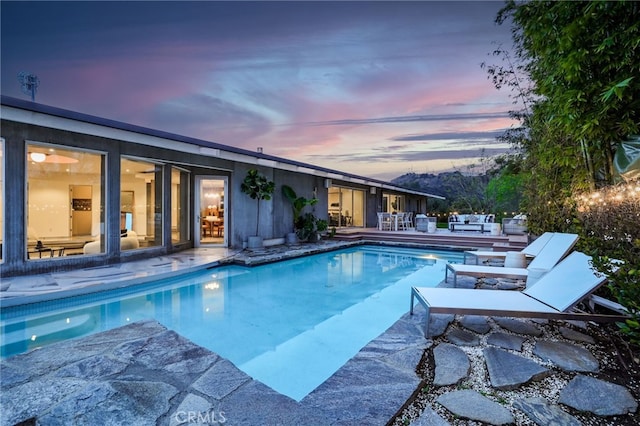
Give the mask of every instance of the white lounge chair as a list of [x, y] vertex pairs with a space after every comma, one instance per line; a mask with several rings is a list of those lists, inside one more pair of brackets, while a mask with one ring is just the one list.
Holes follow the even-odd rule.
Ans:
[[537, 276], [550, 270], [571, 251], [578, 239], [578, 235], [565, 233], [554, 233], [548, 241], [526, 268], [496, 267], [484, 265], [447, 264], [445, 271], [445, 282], [448, 278], [449, 272], [453, 275], [453, 282], [454, 288], [457, 284], [457, 275], [466, 275], [476, 277], [496, 277], [518, 279], [527, 279], [530, 271], [535, 271]]
[[[520, 251], [520, 253], [523, 253], [529, 260], [533, 258], [539, 253], [554, 234], [553, 232], [547, 232], [541, 235]], [[504, 261], [507, 255], [507, 252], [503, 252], [475, 250], [469, 250], [464, 252], [464, 263], [467, 264], [467, 256], [475, 258], [475, 264], [478, 265], [482, 259], [498, 259]]]
[[410, 315], [413, 313], [416, 298], [426, 309], [425, 337], [429, 337], [429, 316], [433, 313], [539, 318], [610, 322], [624, 320], [627, 316], [619, 314], [609, 315], [570, 311], [576, 304], [587, 297], [606, 281], [606, 277], [602, 274], [595, 272], [590, 265], [591, 257], [579, 252], [573, 252], [537, 282], [523, 291], [511, 291], [472, 289], [438, 288], [412, 287]]

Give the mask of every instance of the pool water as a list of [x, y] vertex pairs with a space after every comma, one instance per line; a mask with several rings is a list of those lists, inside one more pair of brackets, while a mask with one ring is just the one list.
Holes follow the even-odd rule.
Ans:
[[154, 283], [56, 301], [3, 309], [0, 318], [3, 357], [25, 352], [33, 348], [114, 328], [139, 320], [153, 318], [168, 328], [232, 361], [238, 368], [281, 393], [299, 401], [325, 380], [370, 341], [382, 333], [408, 311], [411, 285], [434, 286], [443, 280], [446, 261], [460, 262], [461, 252], [433, 251], [375, 246], [362, 246], [253, 267], [224, 266]]

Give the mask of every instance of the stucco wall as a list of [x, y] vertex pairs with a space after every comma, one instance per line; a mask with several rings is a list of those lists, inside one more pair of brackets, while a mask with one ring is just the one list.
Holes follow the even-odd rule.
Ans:
[[[282, 185], [290, 185], [299, 197], [313, 198], [316, 189], [315, 197], [320, 200], [314, 207], [306, 207], [305, 211], [312, 211], [318, 218], [327, 219], [327, 189], [323, 187], [324, 179], [306, 174], [273, 169], [268, 167], [237, 163], [234, 168], [233, 176], [230, 182], [230, 193], [234, 194], [229, 214], [233, 217], [232, 235], [230, 243], [233, 247], [242, 247], [249, 236], [256, 235], [256, 224], [258, 220], [258, 235], [265, 239], [284, 238], [287, 233], [293, 230], [293, 218], [290, 202], [282, 195]], [[258, 218], [258, 200], [252, 199], [241, 191], [241, 185], [249, 169], [256, 169], [269, 180], [274, 181], [275, 187], [271, 200], [260, 200], [260, 209]]]
[[[5, 171], [4, 216], [4, 232], [3, 236], [4, 257], [0, 266], [0, 276], [45, 272], [114, 263], [129, 259], [151, 257], [191, 247], [194, 243], [194, 234], [188, 241], [171, 245], [171, 211], [169, 197], [171, 184], [170, 165], [176, 165], [191, 172], [190, 192], [195, 186], [195, 176], [206, 175], [227, 177], [229, 185], [225, 201], [227, 214], [226, 229], [228, 246], [242, 249], [248, 237], [256, 234], [256, 224], [259, 235], [266, 239], [281, 239], [294, 228], [290, 202], [282, 195], [282, 185], [290, 185], [300, 197], [318, 198], [319, 203], [304, 210], [313, 212], [318, 218], [328, 220], [328, 190], [325, 186], [326, 178], [304, 173], [275, 169], [267, 165], [254, 165], [216, 157], [215, 150], [205, 151], [212, 155], [178, 151], [173, 140], [166, 140], [162, 147], [122, 140], [117, 130], [101, 128], [102, 136], [89, 135], [84, 122], [74, 122], [73, 130], [63, 130], [2, 119], [0, 136], [5, 139], [4, 158]], [[105, 153], [106, 160], [104, 216], [94, 217], [94, 225], [106, 230], [108, 251], [100, 256], [68, 256], [39, 261], [27, 261], [25, 243], [27, 236], [25, 222], [26, 208], [25, 191], [26, 141], [36, 142]], [[154, 235], [163, 235], [163, 242], [155, 246], [126, 252], [119, 251], [120, 225], [119, 197], [121, 189], [128, 189], [121, 185], [121, 156], [141, 158], [166, 164], [163, 182], [155, 182], [164, 187], [162, 228], [154, 229]], [[241, 192], [241, 185], [248, 171], [255, 167], [259, 172], [275, 182], [275, 189], [271, 200], [261, 201], [258, 216], [258, 201]], [[373, 195], [368, 185], [332, 179], [334, 185], [362, 190], [365, 195], [365, 227], [374, 227], [377, 221], [376, 212], [380, 210], [382, 192], [379, 187]], [[67, 205], [55, 215], [58, 223], [50, 222], [43, 230], [46, 236], [55, 228], [64, 229], [69, 214]], [[51, 197], [45, 193], [54, 189], [55, 182], [39, 184], [34, 181], [32, 191], [43, 191], [37, 198], [43, 202]], [[192, 197], [189, 221], [193, 232], [200, 232], [200, 224], [194, 224], [194, 202]], [[248, 161], [263, 161], [243, 154]], [[58, 187], [57, 192], [68, 191], [68, 187]], [[31, 211], [31, 217], [38, 216]]]

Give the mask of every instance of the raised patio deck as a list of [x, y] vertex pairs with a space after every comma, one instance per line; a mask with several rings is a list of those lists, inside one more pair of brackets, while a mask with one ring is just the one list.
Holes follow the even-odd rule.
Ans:
[[489, 235], [485, 232], [452, 232], [446, 229], [437, 229], [435, 233], [418, 232], [413, 229], [402, 231], [382, 231], [375, 228], [339, 228], [334, 238], [339, 240], [352, 241], [365, 241], [394, 243], [415, 244], [462, 249], [491, 249], [495, 251], [519, 251], [528, 244], [528, 235]]

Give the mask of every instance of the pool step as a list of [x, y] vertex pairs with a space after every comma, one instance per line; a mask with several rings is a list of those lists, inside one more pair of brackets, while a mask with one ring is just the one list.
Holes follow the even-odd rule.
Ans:
[[311, 328], [242, 364], [238, 367], [253, 378], [268, 384], [274, 389], [299, 401], [327, 379], [372, 340], [376, 338], [391, 326], [407, 311], [411, 287], [416, 285], [427, 286], [436, 286], [444, 276], [446, 262], [440, 261], [432, 265], [427, 265], [370, 296], [317, 324]]

